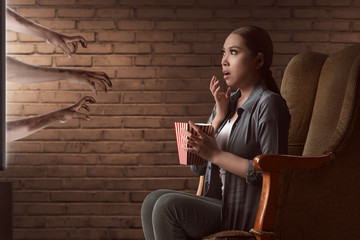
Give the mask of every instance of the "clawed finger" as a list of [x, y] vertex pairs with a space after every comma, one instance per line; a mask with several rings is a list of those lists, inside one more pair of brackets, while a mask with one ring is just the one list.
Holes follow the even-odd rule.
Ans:
[[110, 88], [112, 87], [112, 83], [110, 79], [107, 75], [106, 73], [102, 72], [92, 72], [90, 75], [93, 77], [98, 79], [106, 83]]
[[89, 116], [85, 114], [77, 112], [76, 111], [73, 115], [74, 120], [75, 119], [86, 120], [90, 120]]

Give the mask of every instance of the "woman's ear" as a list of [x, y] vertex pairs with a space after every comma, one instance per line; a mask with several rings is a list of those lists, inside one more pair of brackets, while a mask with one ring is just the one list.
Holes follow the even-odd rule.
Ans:
[[264, 62], [264, 54], [261, 52], [259, 52], [255, 58], [255, 62], [256, 60], [255, 64], [257, 65], [255, 65], [256, 69], [259, 69], [263, 66]]

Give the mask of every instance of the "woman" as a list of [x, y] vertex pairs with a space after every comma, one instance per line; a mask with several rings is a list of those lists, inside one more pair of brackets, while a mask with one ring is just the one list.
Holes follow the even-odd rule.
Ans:
[[[256, 155], [274, 153], [287, 154], [288, 134], [290, 119], [290, 114], [285, 101], [282, 97], [270, 70], [273, 53], [272, 40], [266, 31], [256, 26], [244, 26], [233, 31], [226, 39], [222, 51], [223, 56], [221, 62], [225, 81], [229, 87], [225, 93], [221, 92], [218, 80], [214, 76], [210, 82], [210, 88], [216, 103], [209, 119], [215, 130], [215, 136], [207, 136], [196, 126], [190, 120], [189, 124], [197, 131], [198, 136], [184, 130], [186, 137], [183, 148], [188, 151], [194, 153], [207, 160], [205, 166], [190, 166], [196, 174], [205, 174], [205, 185], [203, 196], [197, 196], [181, 192], [169, 190], [158, 190], [151, 193], [145, 198], [142, 208], [142, 219], [143, 229], [146, 239], [178, 239], [199, 238], [218, 231], [234, 229], [248, 231], [254, 226], [262, 187], [262, 173], [254, 169], [252, 160]], [[237, 92], [231, 93], [230, 87], [237, 88]]]

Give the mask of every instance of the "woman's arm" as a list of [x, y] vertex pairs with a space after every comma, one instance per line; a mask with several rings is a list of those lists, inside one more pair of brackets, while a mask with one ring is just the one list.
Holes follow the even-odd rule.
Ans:
[[[187, 138], [181, 138], [185, 144], [181, 147], [187, 151], [196, 154], [201, 157], [211, 162], [220, 167], [224, 168], [225, 170], [242, 177], [245, 178], [247, 174], [247, 168], [250, 160], [235, 155], [231, 153], [223, 151], [219, 149], [216, 141], [214, 136], [209, 136], [202, 132], [199, 127], [194, 124], [193, 122], [189, 121], [190, 126], [197, 132], [199, 136], [197, 136], [188, 131], [183, 130]], [[190, 145], [190, 147], [186, 147], [186, 143]]]
[[24, 63], [15, 59], [11, 57], [7, 56], [7, 74], [6, 78], [8, 82], [9, 81], [19, 83], [32, 83], [47, 82], [61, 80], [66, 80], [72, 83], [88, 86], [96, 94], [97, 92], [95, 86], [96, 83], [107, 92], [107, 87], [111, 88], [112, 84], [108, 76], [103, 72], [95, 72], [83, 70], [65, 68], [61, 68], [43, 67]]
[[[77, 51], [79, 41], [82, 47], [87, 47], [87, 43], [85, 39], [81, 36], [68, 36], [54, 31], [41, 25], [27, 19], [18, 14], [11, 9], [7, 7], [6, 20], [6, 28], [13, 31], [40, 37], [44, 39], [49, 43], [61, 48], [68, 57], [71, 57], [71, 54]], [[66, 44], [72, 44], [73, 48], [72, 52]]]
[[7, 142], [14, 141], [32, 134], [48, 126], [53, 123], [58, 122], [66, 122], [73, 119], [80, 119], [89, 120], [88, 116], [77, 111], [83, 108], [89, 111], [89, 106], [88, 108], [87, 103], [95, 103], [95, 99], [89, 96], [84, 96], [76, 103], [66, 108], [38, 116], [33, 117], [29, 118], [11, 121], [7, 121], [7, 132], [6, 134]]

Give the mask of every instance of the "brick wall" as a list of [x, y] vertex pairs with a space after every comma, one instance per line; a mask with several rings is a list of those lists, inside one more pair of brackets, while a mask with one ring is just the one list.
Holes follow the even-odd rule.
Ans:
[[[79, 50], [71, 59], [64, 57], [62, 52], [39, 38], [11, 32], [7, 33], [7, 50], [9, 55], [28, 63], [46, 66], [69, 67], [104, 71], [111, 77], [114, 87], [108, 94], [101, 92], [96, 97], [97, 103], [90, 106], [91, 121], [87, 122], [75, 120], [65, 124], [57, 124], [24, 139], [8, 144], [8, 169], [0, 175], [0, 180], [11, 180], [14, 185], [14, 238], [20, 239], [143, 239], [139, 214], [142, 201], [149, 192], [159, 188], [166, 188], [195, 193], [198, 179], [194, 177], [188, 167], [178, 165], [173, 122], [191, 120], [198, 122], [206, 122], [214, 102], [208, 90], [209, 79], [214, 74], [221, 78], [220, 52], [224, 39], [231, 30], [245, 24], [258, 25], [268, 30], [274, 42], [273, 74], [280, 86], [285, 65], [296, 53], [307, 50], [332, 53], [360, 41], [360, 0], [354, 0], [245, 0], [30, 0], [8, 0], [8, 5], [22, 15], [60, 32], [72, 35], [82, 35], [88, 40], [88, 48]], [[92, 94], [88, 88], [60, 81], [48, 83], [23, 85], [8, 83], [7, 88], [8, 119], [22, 118], [48, 112], [72, 104], [82, 96]]]

